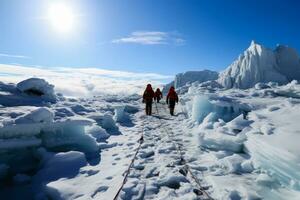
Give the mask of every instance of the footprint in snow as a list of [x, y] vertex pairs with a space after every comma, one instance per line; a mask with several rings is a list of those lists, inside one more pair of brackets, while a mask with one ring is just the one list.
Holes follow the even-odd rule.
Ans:
[[102, 192], [108, 191], [106, 190], [110, 187], [106, 186], [101, 186], [98, 188], [97, 189], [91, 196], [93, 199], [95, 197], [97, 193]]
[[127, 146], [131, 146], [135, 144], [136, 143], [131, 142], [127, 144]]
[[132, 155], [134, 154], [129, 154], [124, 157], [128, 158], [134, 156]]

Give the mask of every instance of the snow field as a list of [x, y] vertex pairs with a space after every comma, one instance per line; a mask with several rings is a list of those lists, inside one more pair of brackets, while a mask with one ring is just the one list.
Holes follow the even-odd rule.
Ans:
[[[18, 199], [22, 198], [35, 199], [53, 198], [54, 199], [82, 197], [82, 199], [96, 198], [107, 190], [113, 194], [117, 184], [121, 182], [123, 172], [130, 157], [130, 150], [135, 141], [123, 146], [124, 141], [135, 140], [134, 135], [136, 126], [132, 131], [129, 127], [135, 125], [131, 117], [140, 109], [135, 102], [137, 98], [133, 95], [122, 99], [120, 107], [120, 99], [109, 96], [97, 97], [92, 99], [66, 98], [60, 97], [55, 104], [44, 104], [45, 99], [31, 94], [23, 94], [13, 86], [3, 84], [1, 88], [10, 89], [16, 100], [10, 104], [4, 102], [5, 106], [0, 113], [0, 185], [6, 186], [0, 189], [0, 195], [7, 199]], [[90, 190], [77, 190], [86, 177], [86, 187], [90, 187]], [[116, 147], [116, 152], [124, 152], [124, 154], [120, 153], [120, 157], [111, 152], [106, 155], [106, 151]], [[100, 183], [108, 183], [108, 186], [99, 186]], [[8, 101], [10, 97], [5, 96], [2, 100]], [[100, 174], [99, 166], [104, 168]], [[120, 135], [123, 131], [125, 132], [124, 136]], [[68, 185], [69, 181], [75, 184]], [[110, 159], [104, 159], [105, 155]], [[83, 192], [76, 196], [79, 191]], [[119, 108], [122, 112], [118, 113]]]

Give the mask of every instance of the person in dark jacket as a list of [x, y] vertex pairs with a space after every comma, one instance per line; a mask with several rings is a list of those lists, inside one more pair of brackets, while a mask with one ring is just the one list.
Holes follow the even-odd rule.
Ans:
[[172, 88], [171, 86], [167, 95], [166, 101], [169, 106], [170, 112], [170, 113], [173, 117], [174, 114], [175, 104], [178, 103], [178, 96], [176, 92], [174, 87], [172, 85]]
[[158, 104], [160, 100], [160, 99], [164, 98], [163, 97], [162, 93], [158, 87], [155, 92], [155, 97], [154, 98], [157, 102]]
[[151, 84], [148, 84], [144, 92], [143, 97], [143, 103], [147, 104], [146, 105], [146, 109], [145, 107], [146, 113], [146, 115], [151, 115], [152, 113], [152, 105], [153, 99], [155, 95], [155, 94], [152, 88]]

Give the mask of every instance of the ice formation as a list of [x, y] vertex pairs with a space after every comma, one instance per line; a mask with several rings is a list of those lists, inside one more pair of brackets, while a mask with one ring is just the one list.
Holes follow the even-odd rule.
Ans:
[[50, 84], [46, 81], [44, 79], [36, 78], [31, 78], [26, 80], [25, 80], [18, 83], [17, 85], [17, 89], [26, 94], [30, 96], [39, 96], [43, 98], [52, 102], [55, 102], [56, 100], [56, 96], [54, 92], [54, 86]]
[[176, 88], [179, 88], [186, 85], [186, 84], [190, 84], [197, 81], [199, 83], [216, 80], [218, 77], [218, 72], [213, 71], [209, 70], [204, 70], [202, 71], [189, 71], [182, 73], [177, 74], [175, 77], [174, 81], [171, 82], [165, 85], [163, 89], [163, 93], [167, 93], [170, 87], [173, 86]]
[[250, 47], [235, 61], [224, 71], [219, 75], [218, 82], [226, 88], [241, 88], [243, 89], [253, 87], [256, 83], [261, 82], [265, 83], [270, 82], [276, 82], [280, 84], [285, 84], [292, 80], [300, 80], [300, 61], [299, 57], [294, 49], [284, 46], [278, 46], [274, 51], [256, 43], [252, 40]]
[[[300, 128], [297, 122], [299, 118], [299, 95], [300, 87], [296, 80], [288, 84], [280, 86], [274, 82], [264, 83], [257, 83], [254, 87], [246, 90], [232, 89], [226, 90], [216, 88], [212, 90], [199, 84], [194, 84], [190, 87], [188, 92], [181, 96], [184, 108], [188, 114], [189, 118], [194, 124], [193, 132], [198, 139], [198, 143], [206, 153], [201, 154], [199, 164], [207, 167], [210, 174], [207, 178], [208, 182], [217, 190], [214, 194], [216, 199], [230, 198], [253, 199], [261, 198], [268, 199], [298, 199], [300, 195], [299, 178], [299, 149], [297, 143], [300, 132]], [[240, 182], [240, 186], [225, 186], [222, 184], [229, 184], [236, 181]], [[254, 186], [249, 187], [249, 183], [258, 183]]]
[[174, 84], [175, 88], [178, 88], [187, 84], [187, 83], [191, 83], [197, 81], [200, 83], [212, 80], [216, 80], [218, 77], [218, 73], [214, 71], [206, 70], [202, 70], [204, 71], [188, 71], [184, 73], [180, 73], [175, 76]]
[[65, 98], [61, 95], [56, 95], [54, 91], [54, 86], [49, 83], [43, 79], [35, 78], [31, 78], [20, 82], [16, 85], [11, 83], [9, 84], [0, 82], [0, 104], [4, 106], [24, 106], [28, 105], [37, 106], [43, 106], [48, 105], [52, 103], [56, 103], [58, 99], [62, 99]]

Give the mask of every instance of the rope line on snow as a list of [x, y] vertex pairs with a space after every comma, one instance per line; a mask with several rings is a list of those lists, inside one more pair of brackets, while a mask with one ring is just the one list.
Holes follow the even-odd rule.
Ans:
[[[159, 119], [161, 125], [173, 143], [176, 149], [176, 150], [180, 156], [180, 158], [185, 167], [190, 174], [192, 178], [198, 186], [201, 193], [198, 195], [205, 195], [209, 200], [213, 200], [213, 199], [203, 188], [200, 182], [200, 181], [192, 171], [190, 166], [187, 164], [186, 160], [183, 155], [183, 153], [181, 149], [179, 144], [173, 140], [174, 137], [172, 139], [171, 135], [174, 136], [173, 133], [172, 131], [170, 134], [169, 130], [164, 127], [162, 122], [160, 118]], [[155, 101], [155, 105], [158, 115], [159, 113], [157, 103]], [[165, 107], [162, 107], [166, 110], [164, 111], [167, 111]]]
[[[197, 185], [198, 185], [200, 193], [198, 194], [195, 192], [198, 195], [205, 195], [209, 200], [213, 200], [213, 199], [203, 188], [200, 182], [200, 181], [192, 171], [190, 166], [187, 163], [183, 155], [183, 150], [182, 152], [181, 147], [176, 141], [175, 143], [173, 135], [174, 136], [173, 132], [169, 132], [169, 130], [164, 127], [161, 118], [159, 118], [159, 121], [166, 134], [170, 139], [173, 143], [175, 147], [177, 152], [180, 156], [180, 159], [182, 163]], [[127, 181], [127, 179], [134, 163], [134, 162], [136, 159], [140, 149], [144, 141], [144, 121], [142, 121], [142, 131], [140, 139], [137, 141], [139, 141], [139, 145], [136, 150], [134, 155], [127, 169], [124, 173], [125, 173], [122, 183], [113, 199], [113, 200], [117, 200], [123, 188]], [[159, 114], [158, 107], [156, 102], [154, 102], [155, 104], [156, 109], [158, 116]], [[165, 107], [162, 107], [166, 110], [164, 111], [167, 111]]]
[[144, 141], [144, 121], [142, 121], [142, 131], [140, 139], [137, 141], [139, 141], [139, 145], [130, 163], [130, 164], [125, 172], [124, 178], [123, 179], [122, 184], [118, 190], [118, 191], [114, 197], [113, 200], [117, 200], [120, 194], [120, 193], [122, 190], [127, 181], [128, 176], [130, 172], [135, 160], [136, 160], [137, 155]]

